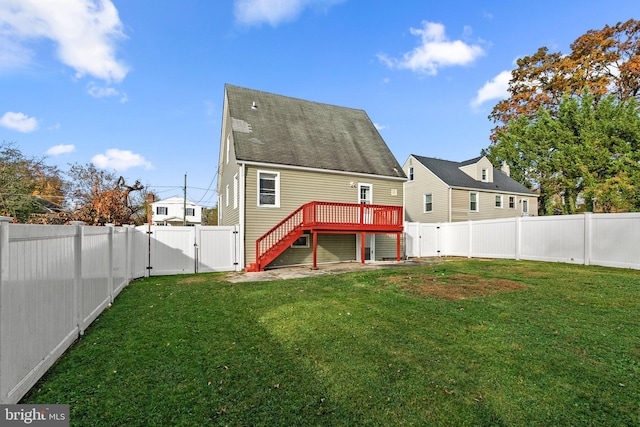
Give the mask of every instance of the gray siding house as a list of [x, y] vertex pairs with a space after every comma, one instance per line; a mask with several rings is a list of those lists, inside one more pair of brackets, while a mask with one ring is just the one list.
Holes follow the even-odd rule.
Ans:
[[536, 215], [538, 210], [538, 195], [511, 178], [508, 169], [501, 170], [493, 167], [489, 160], [483, 156], [461, 162], [456, 162], [415, 155], [410, 155], [402, 168], [409, 178], [405, 185], [405, 220], [412, 222], [450, 222], [514, 217]]
[[406, 180], [405, 174], [365, 111], [303, 100], [225, 84], [218, 182], [218, 212], [220, 225], [239, 225], [241, 241], [244, 247], [242, 265], [249, 271], [259, 271], [267, 267], [351, 261], [361, 261], [397, 258], [402, 227], [403, 184]]

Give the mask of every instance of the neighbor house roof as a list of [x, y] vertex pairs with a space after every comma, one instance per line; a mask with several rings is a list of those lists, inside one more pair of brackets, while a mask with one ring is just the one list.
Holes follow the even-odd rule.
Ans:
[[484, 182], [474, 179], [459, 168], [465, 166], [476, 163], [483, 157], [479, 157], [461, 162], [456, 162], [427, 157], [411, 155], [418, 161], [427, 168], [450, 187], [475, 189], [494, 192], [516, 193], [536, 196], [538, 195], [508, 176], [497, 168], [493, 168], [493, 182]]
[[238, 161], [266, 163], [377, 175], [398, 178], [406, 178], [405, 174], [365, 111], [298, 99], [225, 84], [228, 113], [231, 119], [235, 154]]

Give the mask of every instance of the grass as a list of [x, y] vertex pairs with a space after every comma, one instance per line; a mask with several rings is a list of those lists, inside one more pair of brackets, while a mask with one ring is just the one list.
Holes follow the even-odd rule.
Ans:
[[533, 262], [467, 260], [463, 259], [422, 266], [396, 268], [270, 282], [229, 284], [221, 274], [149, 278], [133, 282], [30, 392], [21, 403], [70, 404], [72, 426], [216, 425], [321, 426], [328, 425], [488, 425], [497, 426], [640, 425], [640, 271]]

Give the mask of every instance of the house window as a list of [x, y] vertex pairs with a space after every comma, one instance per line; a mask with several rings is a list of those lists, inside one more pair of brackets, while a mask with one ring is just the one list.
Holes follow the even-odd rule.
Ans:
[[502, 208], [503, 206], [503, 196], [501, 195], [496, 195], [495, 198], [495, 207], [498, 208]]
[[267, 207], [279, 207], [279, 173], [269, 172], [258, 172], [258, 206]]
[[230, 133], [227, 137], [226, 144], [226, 163], [229, 163], [230, 151]]
[[195, 216], [195, 209], [193, 208], [186, 208], [186, 216]]
[[157, 207], [156, 208], [156, 214], [159, 215], [168, 215], [168, 208], [166, 207], [159, 206]]
[[239, 198], [238, 191], [239, 187], [238, 182], [238, 174], [235, 174], [233, 178], [233, 208], [236, 209], [238, 208], [238, 196]]
[[228, 207], [229, 205], [229, 187], [228, 183], [225, 187], [225, 206]]
[[475, 212], [479, 211], [478, 210], [478, 193], [476, 192], [470, 192], [469, 195], [469, 207], [470, 211]]
[[409, 181], [413, 181], [414, 179], [414, 170], [413, 166], [410, 166], [409, 169], [409, 174], [408, 172], [409, 177]]
[[481, 172], [481, 179], [483, 182], [487, 182], [488, 180], [488, 169], [484, 168], [483, 168]]
[[291, 246], [293, 248], [308, 248], [309, 246], [309, 235], [306, 234], [301, 236], [295, 241], [293, 243]]
[[522, 213], [524, 214], [528, 214], [528, 200], [526, 199], [522, 199]]
[[509, 204], [509, 208], [511, 209], [515, 209], [515, 197], [513, 196], [509, 196], [508, 202]]
[[425, 213], [430, 212], [433, 210], [433, 197], [431, 193], [424, 195], [424, 211]]

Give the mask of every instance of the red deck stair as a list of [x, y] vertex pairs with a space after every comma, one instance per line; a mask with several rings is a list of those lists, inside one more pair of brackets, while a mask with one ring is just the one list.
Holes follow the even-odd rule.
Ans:
[[[314, 201], [303, 205], [256, 240], [256, 261], [246, 268], [246, 271], [251, 272], [263, 271], [265, 267], [275, 259], [306, 231], [313, 233], [340, 233], [344, 234], [369, 233], [396, 233], [398, 237], [398, 258], [399, 256], [399, 236], [403, 229], [403, 223], [402, 206], [321, 202]], [[315, 243], [314, 245], [314, 267], [315, 263]]]

